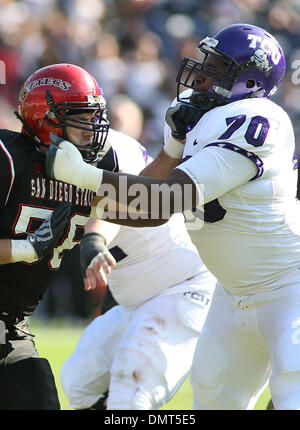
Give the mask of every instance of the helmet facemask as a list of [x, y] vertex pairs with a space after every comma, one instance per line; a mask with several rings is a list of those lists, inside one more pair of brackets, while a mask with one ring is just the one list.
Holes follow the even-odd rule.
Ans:
[[[49, 108], [44, 117], [45, 122], [52, 127], [61, 129], [63, 138], [68, 139], [67, 132], [67, 127], [70, 127], [91, 132], [92, 132], [92, 142], [88, 145], [82, 145], [74, 144], [81, 153], [84, 160], [89, 163], [93, 163], [97, 161], [99, 151], [103, 150], [109, 129], [109, 122], [106, 115], [107, 111], [105, 99], [101, 96], [86, 95], [86, 102], [64, 102], [54, 103], [53, 99], [49, 90], [46, 90], [46, 97]], [[86, 121], [74, 118], [74, 115], [89, 113], [93, 112], [94, 116], [92, 121]]]
[[[190, 103], [204, 110], [209, 110], [219, 105], [227, 103], [227, 99], [231, 94], [231, 89], [236, 81], [237, 73], [237, 66], [234, 60], [212, 48], [206, 43], [206, 39], [199, 44], [198, 48], [203, 57], [202, 61], [187, 57], [183, 59], [176, 79], [177, 85], [177, 100], [183, 102], [188, 102], [179, 95], [183, 87], [188, 88], [193, 90], [189, 98], [188, 103]], [[208, 91], [198, 91], [195, 82], [196, 76], [201, 73], [214, 79]], [[216, 64], [220, 64], [220, 68], [210, 63], [213, 58]]]
[[[242, 98], [251, 98], [264, 96], [265, 91], [261, 88], [262, 84], [259, 79], [252, 78], [258, 60], [253, 57], [250, 61], [238, 65], [236, 61], [210, 45], [213, 44], [214, 39], [210, 38], [206, 38], [199, 44], [198, 48], [204, 57], [203, 61], [200, 61], [186, 57], [182, 62], [176, 79], [177, 85], [177, 97], [178, 101], [190, 103], [204, 110], [209, 110], [219, 105], [223, 105]], [[195, 84], [195, 76], [200, 73], [203, 73], [208, 76], [214, 78], [208, 91], [197, 91]], [[239, 81], [246, 82], [243, 97], [235, 97], [234, 92], [234, 87], [239, 85]], [[188, 101], [180, 96], [181, 86], [192, 89], [192, 94], [189, 96]], [[217, 63], [222, 64], [221, 70], [216, 66], [209, 63], [213, 57]], [[265, 69], [263, 73], [266, 80], [270, 71]]]

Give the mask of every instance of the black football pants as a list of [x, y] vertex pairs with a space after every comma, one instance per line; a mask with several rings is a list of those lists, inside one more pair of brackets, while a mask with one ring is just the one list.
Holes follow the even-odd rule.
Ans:
[[[9, 330], [5, 344], [0, 344], [0, 410], [59, 410], [60, 406], [56, 387], [53, 374], [48, 361], [44, 358], [39, 357], [26, 323], [20, 322], [13, 331]], [[28, 335], [18, 330], [20, 324], [22, 329], [26, 329]]]

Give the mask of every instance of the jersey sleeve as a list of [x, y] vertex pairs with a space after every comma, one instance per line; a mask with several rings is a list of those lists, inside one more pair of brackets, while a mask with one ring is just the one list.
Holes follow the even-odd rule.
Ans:
[[15, 171], [13, 159], [11, 155], [4, 144], [0, 138], [0, 208], [3, 208], [6, 204], [10, 194], [15, 178]]
[[178, 166], [177, 169], [181, 170], [189, 176], [195, 184], [197, 188], [199, 205], [207, 203], [221, 196], [231, 190], [247, 182], [255, 175], [257, 170], [255, 164], [246, 157], [242, 157], [240, 154], [221, 148], [212, 146], [204, 150], [199, 152]]

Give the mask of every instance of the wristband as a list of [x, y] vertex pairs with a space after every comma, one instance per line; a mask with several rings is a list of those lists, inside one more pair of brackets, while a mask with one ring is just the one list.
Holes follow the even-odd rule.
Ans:
[[95, 256], [102, 252], [107, 251], [106, 242], [105, 238], [101, 234], [94, 232], [86, 233], [83, 237], [80, 243], [80, 259], [81, 269], [83, 277], [85, 277], [85, 272], [87, 268]]
[[184, 148], [184, 143], [182, 143], [177, 140], [172, 136], [170, 136], [170, 137], [166, 143], [163, 148], [166, 153], [172, 158], [179, 159], [181, 159], [183, 154]]
[[11, 257], [12, 263], [23, 261], [28, 263], [32, 263], [34, 261], [38, 260], [38, 257], [35, 251], [35, 250], [28, 240], [11, 240]]

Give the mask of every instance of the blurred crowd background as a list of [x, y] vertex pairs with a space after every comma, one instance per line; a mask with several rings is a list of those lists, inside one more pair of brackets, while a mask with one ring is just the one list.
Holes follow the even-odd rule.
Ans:
[[6, 63], [6, 85], [0, 85], [0, 126], [19, 128], [11, 113], [15, 107], [20, 84], [35, 70], [49, 64], [64, 62], [74, 63], [87, 69], [99, 81], [108, 102], [110, 119], [114, 127], [123, 130], [139, 140], [154, 154], [160, 145], [165, 112], [175, 94], [175, 78], [181, 59], [185, 56], [195, 56], [197, 45], [202, 38], [215, 32], [224, 26], [237, 22], [245, 22], [261, 26], [277, 37], [285, 52], [287, 60], [287, 75], [284, 83], [275, 97], [292, 116], [299, 141], [300, 87], [292, 82], [291, 75], [297, 71], [293, 69], [294, 60], [300, 59], [300, 0], [157, 0], [0, 0], [0, 59]]
[[[151, 155], [155, 155], [161, 146], [165, 113], [175, 95], [175, 80], [179, 64], [184, 56], [195, 57], [197, 45], [201, 39], [232, 23], [245, 22], [263, 27], [278, 39], [284, 50], [287, 62], [287, 73], [284, 81], [274, 98], [291, 116], [295, 128], [296, 144], [300, 150], [300, 0], [95, 0], [0, 0], [0, 60], [4, 62], [6, 69], [5, 84], [0, 82], [0, 128], [20, 129], [20, 125], [13, 115], [21, 83], [35, 70], [49, 64], [65, 62], [76, 64], [88, 70], [97, 80], [104, 92], [109, 108], [109, 118], [112, 126], [138, 139], [148, 150]], [[83, 289], [73, 288], [69, 278], [64, 278], [63, 271], [44, 307], [44, 312], [59, 316], [67, 313], [85, 316], [91, 309], [93, 298], [83, 299]], [[81, 274], [75, 273], [71, 258], [64, 265], [71, 266], [75, 284]]]

